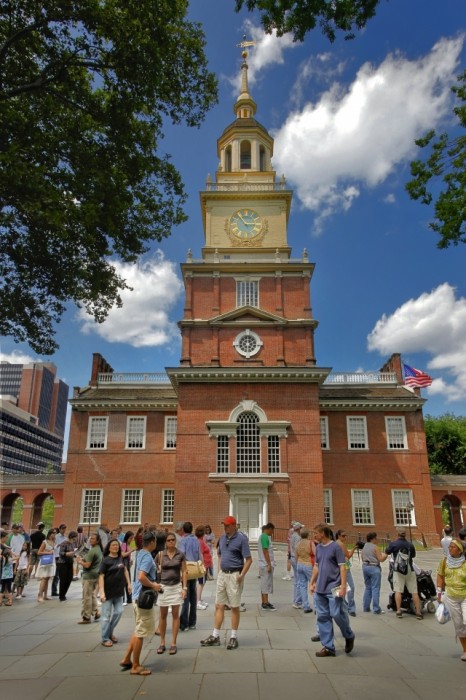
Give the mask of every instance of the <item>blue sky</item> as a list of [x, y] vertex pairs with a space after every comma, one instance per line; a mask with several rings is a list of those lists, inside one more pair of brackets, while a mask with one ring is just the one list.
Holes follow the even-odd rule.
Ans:
[[238, 94], [241, 53], [237, 46], [244, 34], [257, 42], [248, 59], [250, 90], [258, 106], [256, 117], [275, 138], [274, 166], [279, 178], [283, 172], [294, 195], [288, 240], [297, 258], [305, 247], [316, 266], [311, 288], [313, 313], [320, 323], [315, 336], [317, 363], [337, 371], [377, 370], [392, 352], [400, 352], [407, 364], [428, 371], [435, 381], [422, 395], [428, 399], [424, 412], [437, 415], [447, 411], [466, 416], [466, 245], [439, 251], [436, 235], [427, 227], [433, 210], [410, 200], [403, 187], [410, 176], [409, 163], [418, 153], [413, 140], [429, 129], [450, 127], [452, 121], [450, 84], [466, 65], [465, 35], [466, 22], [460, 23], [459, 0], [392, 0], [381, 4], [376, 17], [352, 42], [339, 39], [332, 45], [316, 31], [301, 44], [264, 35], [255, 15], [234, 13], [234, 0], [191, 0], [190, 17], [204, 25], [210, 67], [219, 77], [220, 101], [198, 131], [169, 124], [163, 146], [183, 176], [189, 198], [186, 209], [189, 220], [141, 260], [139, 265], [123, 270], [135, 292], [125, 298], [124, 309], [112, 312], [107, 322], [99, 326], [71, 307], [58, 328], [59, 351], [52, 358], [36, 357], [27, 345], [2, 338], [1, 359], [13, 361], [52, 360], [70, 387], [88, 384], [93, 352], [100, 352], [117, 371], [159, 371], [179, 364], [180, 342], [177, 325], [183, 314], [183, 287], [179, 270], [189, 248], [199, 258], [203, 240], [199, 196], [209, 172], [213, 177], [217, 167], [216, 140], [234, 117], [232, 107]]

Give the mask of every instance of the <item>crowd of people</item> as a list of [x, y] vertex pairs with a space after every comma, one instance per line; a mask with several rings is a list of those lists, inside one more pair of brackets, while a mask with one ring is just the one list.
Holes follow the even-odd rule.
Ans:
[[[139, 662], [144, 639], [155, 634], [161, 636], [157, 654], [165, 654], [168, 619], [171, 612], [171, 642], [168, 646], [168, 655], [176, 655], [178, 633], [196, 629], [198, 610], [207, 610], [208, 604], [202, 598], [206, 581], [214, 578], [214, 559], [217, 563], [214, 622], [212, 633], [200, 642], [203, 647], [218, 646], [226, 609], [231, 611], [231, 634], [226, 649], [237, 649], [244, 581], [252, 563], [250, 544], [233, 515], [222, 521], [224, 531], [217, 539], [209, 524], [195, 527], [190, 521], [176, 523], [174, 530], [147, 524], [137, 530], [123, 532], [121, 525], [111, 530], [103, 523], [96, 532], [84, 533], [81, 526], [69, 532], [66, 523], [46, 531], [43, 522], [30, 535], [19, 522], [9, 527], [2, 523], [1, 540], [1, 582], [0, 605], [10, 606], [23, 597], [29, 580], [35, 577], [39, 582], [37, 601], [40, 605], [54, 597], [65, 603], [72, 581], [81, 578], [82, 592], [81, 625], [99, 620], [103, 647], [111, 647], [118, 642], [115, 631], [126, 604], [133, 605], [135, 629], [120, 665], [134, 675], [148, 675], [152, 672]], [[403, 527], [397, 528], [397, 537], [383, 549], [378, 545], [377, 532], [368, 532], [365, 543], [347, 544], [347, 533], [341, 528], [334, 533], [326, 523], [318, 524], [311, 530], [294, 520], [289, 531], [286, 579], [293, 578], [292, 606], [306, 613], [315, 612], [315, 632], [310, 639], [323, 645], [315, 654], [321, 658], [335, 656], [335, 625], [345, 640], [345, 653], [352, 653], [356, 641], [349, 617], [356, 617], [355, 584], [351, 571], [353, 555], [357, 552], [362, 561], [364, 588], [362, 600], [363, 612], [381, 615], [380, 594], [383, 562], [389, 559], [389, 579], [393, 592], [393, 608], [397, 618], [403, 618], [406, 593], [410, 596], [416, 620], [423, 620], [423, 604], [417, 588], [416, 550]], [[437, 571], [437, 594], [449, 611], [457, 637], [463, 648], [462, 660], [466, 662], [466, 528], [461, 529], [455, 538], [452, 528], [446, 525], [441, 543], [444, 555]], [[274, 525], [270, 522], [263, 526], [257, 544], [260, 608], [267, 614], [277, 609], [271, 600], [276, 563], [274, 551]], [[140, 602], [141, 593], [148, 590], [158, 595], [159, 620], [155, 620], [155, 605], [145, 609]], [[194, 578], [188, 574], [188, 564], [203, 563], [203, 573]]]

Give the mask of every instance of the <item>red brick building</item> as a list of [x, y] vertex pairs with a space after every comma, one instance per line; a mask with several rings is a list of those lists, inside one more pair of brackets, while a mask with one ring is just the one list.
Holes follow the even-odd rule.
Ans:
[[167, 375], [116, 374], [100, 355], [95, 355], [89, 386], [73, 391], [71, 429], [65, 481], [64, 518], [72, 523], [103, 522], [134, 527], [143, 522], [166, 523], [190, 518], [194, 523], [210, 522], [216, 531], [227, 512], [235, 515], [253, 538], [263, 524], [269, 520], [284, 531], [294, 518], [310, 525], [323, 520], [362, 535], [375, 528], [380, 535], [393, 534], [395, 525], [410, 523], [413, 532], [431, 541], [437, 540], [422, 415], [423, 398], [402, 385], [400, 356], [394, 355], [381, 371], [370, 375], [331, 374], [330, 368], [317, 365], [313, 336], [318, 323], [312, 315], [310, 288], [314, 267], [305, 250], [299, 258], [293, 258], [286, 238], [292, 193], [272, 169], [273, 139], [255, 117], [256, 106], [248, 91], [247, 64], [243, 60], [241, 92], [235, 105], [235, 118], [218, 139], [219, 166], [214, 182], [209, 178], [200, 196], [204, 234], [202, 257], [195, 260], [191, 252], [181, 268], [185, 287], [184, 317], [179, 324], [182, 337], [181, 365], [167, 369]]

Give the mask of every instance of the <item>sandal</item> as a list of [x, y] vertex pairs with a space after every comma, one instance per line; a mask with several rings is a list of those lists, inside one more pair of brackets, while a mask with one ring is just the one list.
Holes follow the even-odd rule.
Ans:
[[107, 647], [111, 647], [113, 646], [113, 642], [109, 640], [102, 642], [102, 646]]
[[171, 645], [169, 651], [169, 655], [175, 655], [177, 653], [177, 649], [176, 645]]
[[160, 645], [157, 649], [157, 654], [163, 654], [166, 650], [166, 646], [164, 645]]
[[123, 662], [120, 662], [120, 666], [122, 671], [126, 671], [131, 669], [133, 664], [131, 662], [127, 663]]
[[152, 671], [142, 666], [138, 666], [135, 670], [130, 671], [130, 675], [135, 675], [146, 676], [151, 675]]
[[113, 636], [110, 638], [111, 640], [114, 644], [117, 643], [118, 643], [118, 639], [115, 637]]
[[403, 614], [402, 616], [402, 613], [399, 611], [396, 612], [396, 617], [398, 618], [402, 618]]

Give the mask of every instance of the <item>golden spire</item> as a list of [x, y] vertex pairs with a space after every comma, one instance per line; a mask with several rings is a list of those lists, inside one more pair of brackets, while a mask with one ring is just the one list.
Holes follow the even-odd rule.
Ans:
[[246, 61], [248, 56], [247, 47], [254, 46], [257, 42], [246, 40], [246, 35], [244, 35], [241, 43], [237, 44], [237, 47], [242, 48], [242, 57], [243, 61], [241, 67], [241, 87], [240, 94], [234, 108], [237, 117], [249, 117], [254, 115], [256, 110], [256, 105], [249, 93], [248, 84], [248, 65]]

